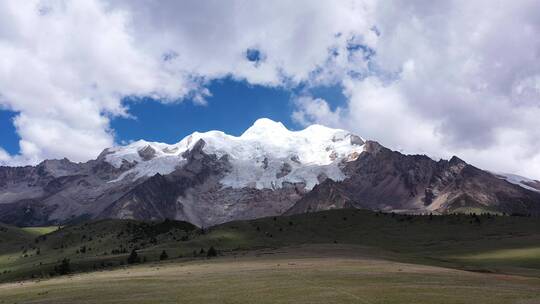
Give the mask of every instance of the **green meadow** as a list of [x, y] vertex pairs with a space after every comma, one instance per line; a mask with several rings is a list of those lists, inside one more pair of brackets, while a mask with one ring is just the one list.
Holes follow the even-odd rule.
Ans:
[[[0, 238], [0, 303], [247, 303], [518, 303], [540, 303], [540, 218], [489, 215], [447, 215], [443, 216], [387, 214], [361, 210], [335, 210], [308, 214], [232, 222], [202, 230], [182, 221], [144, 222], [128, 220], [105, 220], [63, 227], [23, 228], [2, 226]], [[63, 260], [68, 260], [69, 268], [65, 274], [59, 270]], [[128, 263], [128, 258], [134, 250], [137, 255], [136, 263]], [[209, 248], [215, 248], [218, 255], [209, 257]]]

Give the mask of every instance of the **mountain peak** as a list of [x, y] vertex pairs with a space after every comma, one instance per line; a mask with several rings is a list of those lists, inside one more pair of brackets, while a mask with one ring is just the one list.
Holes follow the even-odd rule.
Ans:
[[269, 135], [277, 132], [281, 133], [285, 131], [289, 131], [281, 122], [277, 122], [272, 120], [268, 118], [260, 118], [255, 121], [253, 125], [246, 130], [241, 136], [242, 138], [251, 137], [258, 137], [262, 135]]
[[[352, 159], [350, 155], [357, 155], [363, 151], [364, 142], [360, 137], [340, 129], [335, 129], [320, 125], [312, 125], [302, 130], [296, 131], [288, 130], [282, 123], [266, 118], [257, 119], [240, 137], [229, 135], [221, 131], [195, 132], [173, 145], [155, 142], [137, 141], [127, 146], [111, 148], [104, 159], [119, 169], [124, 162], [128, 162], [134, 166], [110, 182], [116, 182], [128, 177], [134, 179], [159, 174], [166, 175], [189, 162], [190, 151], [195, 150], [220, 158], [226, 156], [231, 166], [231, 170], [225, 173], [220, 182], [224, 187], [241, 188], [251, 185], [259, 189], [273, 189], [282, 187], [284, 183], [303, 183], [308, 190], [318, 183], [321, 174], [336, 181], [346, 178], [340, 168], [341, 162]], [[196, 143], [203, 143], [200, 147]]]
[[466, 165], [466, 162], [461, 159], [458, 157], [454, 155], [454, 157], [453, 155], [449, 161], [450, 164], [456, 165], [460, 164], [458, 165]]

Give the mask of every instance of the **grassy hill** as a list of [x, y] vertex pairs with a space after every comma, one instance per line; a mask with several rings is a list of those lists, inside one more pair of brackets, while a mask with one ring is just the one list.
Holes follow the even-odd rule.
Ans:
[[[104, 268], [122, 265], [126, 262], [126, 258], [132, 249], [147, 248], [149, 253], [159, 243], [174, 241], [177, 237], [185, 239], [188, 233], [195, 231], [196, 227], [188, 223], [173, 221], [166, 221], [157, 223], [126, 220], [104, 220], [100, 221], [65, 227], [37, 227], [25, 228], [9, 227], [4, 231], [0, 232], [0, 237], [3, 241], [0, 245], [0, 281], [6, 281], [33, 278], [45, 278], [58, 275], [55, 266], [59, 266], [64, 259], [70, 259], [70, 272], [90, 271]], [[157, 259], [153, 255], [149, 255], [148, 259]]]
[[29, 242], [33, 240], [34, 235], [26, 230], [25, 229], [0, 223], [0, 252], [3, 252], [7, 250], [10, 250], [13, 245], [18, 244], [23, 244]]
[[[355, 209], [333, 211], [232, 222], [206, 229], [200, 229], [188, 223], [175, 221], [145, 222], [126, 220], [105, 220], [64, 227], [21, 228], [0, 225], [0, 282], [33, 279], [20, 284], [8, 283], [0, 284], [0, 303], [72, 303], [78, 300], [90, 303], [154, 303], [156, 294], [165, 302], [174, 303], [180, 297], [187, 303], [206, 303], [229, 299], [229, 303], [242, 303], [246, 297], [257, 299], [257, 303], [293, 302], [304, 303], [326, 303], [330, 298], [336, 303], [363, 302], [356, 298], [366, 299], [365, 303], [400, 303], [404, 299], [418, 303], [469, 303], [471, 293], [476, 295], [475, 303], [509, 303], [511, 299], [523, 303], [537, 303], [540, 286], [540, 219], [532, 217], [457, 215], [433, 216], [387, 214]], [[140, 263], [128, 266], [128, 257], [135, 248]], [[218, 258], [207, 259], [209, 247], [217, 248]], [[62, 261], [69, 261], [67, 270], [62, 268]], [[164, 251], [167, 261], [159, 261]], [[282, 291], [272, 294], [272, 288]], [[71, 276], [59, 275], [67, 271]]]
[[421, 216], [389, 214], [354, 209], [329, 211], [291, 216], [275, 217], [228, 223], [203, 230], [184, 222], [171, 221], [159, 222], [141, 222], [129, 220], [104, 220], [60, 228], [24, 229], [9, 227], [8, 232], [1, 232], [2, 243], [0, 254], [0, 282], [28, 278], [44, 278], [56, 275], [54, 267], [61, 264], [63, 259], [69, 259], [71, 271], [76, 272], [123, 266], [132, 250], [136, 249], [141, 261], [157, 261], [164, 250], [169, 258], [190, 259], [205, 257], [208, 249], [213, 246], [223, 255], [264, 248], [275, 248], [306, 244], [352, 244], [371, 248], [380, 256], [390, 260], [486, 272], [496, 272], [540, 277], [540, 219], [529, 217], [451, 215], [441, 216]]

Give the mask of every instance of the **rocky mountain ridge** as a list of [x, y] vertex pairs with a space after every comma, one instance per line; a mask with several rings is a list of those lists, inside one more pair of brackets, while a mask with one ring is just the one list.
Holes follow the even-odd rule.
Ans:
[[66, 159], [45, 161], [36, 166], [16, 167], [0, 167], [0, 222], [21, 225], [40, 225], [103, 218], [129, 218], [152, 220], [168, 218], [188, 221], [199, 226], [208, 226], [239, 219], [349, 207], [420, 213], [466, 212], [479, 210], [505, 213], [540, 214], [540, 183], [527, 179], [517, 179], [480, 170], [455, 157], [450, 160], [435, 161], [424, 155], [405, 155], [388, 149], [373, 141], [367, 141], [347, 131], [315, 125], [300, 131], [289, 131], [280, 123], [261, 118], [240, 136], [236, 137], [217, 131], [193, 134], [172, 145], [143, 141], [104, 150], [95, 160], [77, 164]]

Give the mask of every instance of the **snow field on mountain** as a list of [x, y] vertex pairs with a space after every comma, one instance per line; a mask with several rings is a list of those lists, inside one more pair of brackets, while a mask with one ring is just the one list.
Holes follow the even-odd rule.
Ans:
[[[131, 144], [110, 149], [105, 159], [118, 169], [124, 161], [137, 164], [113, 182], [129, 177], [134, 179], [157, 174], [168, 174], [185, 163], [184, 152], [190, 151], [201, 138], [205, 143], [203, 152], [210, 155], [215, 155], [219, 158], [227, 154], [232, 168], [221, 181], [223, 186], [237, 188], [250, 187], [275, 189], [282, 187], [284, 182], [293, 183], [304, 183], [307, 189], [313, 188], [321, 178], [327, 177], [337, 181], [346, 178], [339, 167], [339, 163], [347, 160], [353, 155], [357, 155], [363, 151], [363, 140], [347, 131], [325, 127], [320, 125], [312, 125], [301, 131], [290, 131], [281, 123], [264, 118], [258, 120], [239, 137], [228, 135], [220, 131], [196, 132], [186, 137], [176, 144], [171, 145], [140, 140]], [[140, 151], [149, 152], [148, 146], [155, 152], [150, 159], [145, 160]]]

